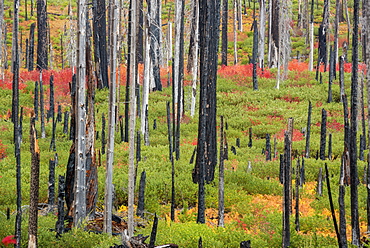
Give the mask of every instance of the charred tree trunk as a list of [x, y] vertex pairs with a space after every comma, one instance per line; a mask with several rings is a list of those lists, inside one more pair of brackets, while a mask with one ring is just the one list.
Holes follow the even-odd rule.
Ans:
[[98, 89], [108, 88], [108, 63], [106, 35], [106, 5], [105, 0], [93, 0], [93, 24], [94, 46], [94, 55], [96, 71], [97, 85]]
[[47, 37], [47, 9], [46, 0], [37, 0], [37, 24], [38, 28], [37, 32], [38, 32], [37, 54], [37, 69], [41, 70], [45, 69], [46, 71], [48, 68], [48, 51], [47, 47], [49, 43]]
[[325, 109], [322, 109], [321, 129], [320, 147], [320, 158], [321, 160], [325, 160], [326, 139], [326, 125], [327, 113]]
[[32, 165], [31, 166], [31, 172], [30, 195], [30, 206], [29, 213], [28, 242], [28, 248], [34, 248], [38, 247], [37, 237], [38, 223], [38, 211], [39, 189], [39, 181], [40, 159], [40, 152], [36, 135], [35, 120], [34, 116], [31, 118], [30, 133], [30, 141], [31, 161]]
[[283, 184], [284, 188], [283, 197], [283, 237], [282, 246], [285, 247], [289, 247], [290, 245], [290, 216], [291, 190], [290, 192], [291, 186], [291, 180], [290, 176], [291, 166], [291, 140], [287, 131], [285, 134], [284, 157], [284, 163], [283, 176], [284, 180]]
[[86, 130], [86, 194], [86, 212], [88, 216], [93, 217], [95, 216], [95, 212], [98, 193], [98, 173], [96, 160], [95, 145], [95, 109], [94, 105], [95, 93], [95, 86], [93, 74], [93, 68], [91, 55], [90, 40], [86, 41], [86, 58], [87, 90], [87, 107]]
[[30, 27], [29, 42], [28, 50], [27, 67], [28, 71], [32, 71], [34, 68], [34, 42], [35, 44], [34, 37], [35, 23], [32, 23]]
[[19, 0], [15, 0], [14, 3], [13, 33], [12, 43], [13, 59], [13, 63], [12, 70], [13, 74], [12, 97], [12, 118], [14, 129], [13, 135], [14, 147], [16, 162], [16, 182], [17, 196], [16, 201], [17, 209], [16, 213], [15, 230], [15, 236], [16, 242], [15, 247], [21, 247], [21, 229], [22, 213], [21, 204], [22, 200], [21, 195], [21, 160], [20, 147], [21, 139], [20, 135], [19, 116], [19, 59], [18, 36], [19, 14]]
[[49, 174], [48, 191], [48, 201], [49, 209], [51, 209], [55, 202], [55, 174], [56, 160], [49, 159]]
[[219, 1], [214, 0], [210, 1], [205, 0], [201, 0], [200, 5], [200, 90], [199, 126], [198, 131], [198, 142], [196, 163], [195, 174], [199, 185], [198, 194], [198, 210], [197, 223], [205, 223], [205, 201], [204, 182], [211, 182], [214, 178], [214, 169], [217, 162], [216, 133], [216, 93], [217, 55], [219, 35], [219, 10], [220, 8]]
[[144, 218], [144, 214], [145, 198], [145, 192], [146, 176], [146, 172], [144, 171], [142, 171], [140, 179], [139, 191], [138, 202], [137, 212], [136, 215], [142, 218]]
[[45, 111], [44, 104], [44, 90], [42, 78], [42, 70], [40, 70], [40, 79], [39, 83], [40, 87], [40, 110], [41, 128], [41, 137], [44, 138], [46, 137], [45, 130], [45, 120], [44, 109]]
[[351, 215], [352, 237], [352, 244], [360, 247], [360, 232], [359, 223], [358, 200], [358, 191], [357, 187], [358, 183], [357, 160], [357, 126], [358, 98], [357, 94], [358, 90], [358, 40], [359, 8], [359, 0], [354, 0], [354, 11], [353, 15], [354, 21], [353, 28], [352, 51], [352, 65], [351, 88], [351, 113], [350, 117], [351, 121], [350, 130], [350, 143], [349, 147], [350, 155], [350, 162], [351, 192]]
[[257, 65], [258, 47], [258, 39], [259, 33], [258, 35], [257, 21], [254, 19], [252, 27], [253, 29], [253, 53], [252, 57], [253, 73], [253, 90], [258, 90], [257, 70]]
[[59, 174], [58, 187], [58, 218], [56, 224], [56, 229], [57, 235], [55, 236], [60, 237], [64, 232], [64, 210], [65, 198], [64, 200], [65, 194], [65, 177], [60, 175]]
[[340, 240], [338, 241], [339, 245], [339, 247], [346, 248], [347, 248], [347, 242], [346, 225], [345, 206], [345, 194], [344, 175], [344, 165], [343, 160], [342, 158], [340, 173], [339, 192], [338, 202], [339, 204], [339, 228]]
[[310, 157], [310, 144], [311, 126], [311, 122], [312, 106], [311, 101], [309, 101], [308, 112], [307, 124], [306, 131], [306, 140], [305, 153], [305, 157], [308, 158]]
[[38, 116], [39, 102], [39, 96], [38, 81], [35, 81], [34, 98], [34, 110], [35, 120], [38, 120]]
[[222, 45], [221, 52], [222, 60], [221, 64], [227, 66], [227, 55], [228, 43], [228, 39], [227, 34], [228, 34], [227, 30], [228, 26], [228, 0], [223, 0], [222, 3]]

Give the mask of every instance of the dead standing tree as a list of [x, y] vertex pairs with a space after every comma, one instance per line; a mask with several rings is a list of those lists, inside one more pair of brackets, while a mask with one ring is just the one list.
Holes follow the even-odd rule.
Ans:
[[86, 110], [85, 101], [86, 67], [86, 28], [87, 6], [86, 0], [78, 0], [78, 17], [77, 56], [77, 68], [76, 101], [77, 102], [76, 109], [76, 133], [75, 137], [76, 143], [75, 169], [74, 200], [74, 225], [78, 227], [86, 216], [86, 143], [85, 137], [86, 129]]
[[[136, 104], [135, 87], [130, 87], [129, 98], [129, 132], [130, 130], [129, 139], [129, 155], [128, 196], [128, 233], [129, 237], [132, 237], [134, 232], [134, 201], [135, 167], [134, 163], [135, 161], [135, 140], [136, 108]], [[130, 44], [130, 59], [129, 63], [130, 68], [129, 81], [131, 86], [136, 85], [136, 79], [137, 81], [135, 66], [136, 68], [136, 51], [137, 13], [137, 4], [135, 0], [132, 0], [131, 3], [130, 15], [131, 21], [131, 29], [129, 34]]]
[[38, 32], [37, 54], [37, 69], [41, 70], [44, 69], [48, 70], [48, 55], [47, 48], [49, 41], [48, 43], [47, 34], [47, 9], [46, 0], [37, 0], [37, 24], [38, 28], [37, 32]]
[[105, 0], [93, 0], [93, 24], [94, 46], [94, 55], [96, 72], [97, 84], [98, 89], [107, 88], [108, 86], [108, 62], [107, 55], [106, 32], [106, 15], [105, 11], [106, 7]]
[[[116, 82], [117, 60], [117, 35], [115, 35], [118, 31], [118, 18], [119, 0], [112, 0], [109, 2], [110, 28], [110, 48], [110, 63], [111, 69], [110, 67], [111, 76], [110, 74], [109, 101], [108, 136], [107, 161], [106, 169], [105, 194], [104, 224], [104, 232], [108, 233], [112, 233], [112, 213], [113, 191], [113, 183], [112, 185], [113, 177], [114, 142], [116, 123], [115, 111], [116, 113]], [[132, 49], [130, 58], [135, 60], [135, 49]], [[131, 73], [135, 72], [135, 67], [130, 68]], [[132, 87], [135, 85], [135, 82], [131, 82]], [[135, 90], [135, 87], [129, 88], [134, 90]]]
[[28, 237], [29, 235], [28, 246], [30, 248], [34, 248], [38, 247], [37, 236], [38, 224], [38, 211], [39, 189], [39, 181], [40, 159], [40, 152], [36, 135], [35, 121], [35, 117], [31, 117], [30, 134], [30, 139], [31, 165], [31, 172], [30, 195], [30, 203], [29, 216], [29, 220]]
[[[363, 29], [366, 44], [370, 44], [370, 1], [366, 0], [363, 7], [365, 12], [364, 16], [365, 27], [367, 27]], [[367, 189], [367, 221], [368, 225], [367, 229], [369, 232], [370, 228], [370, 186], [369, 188], [370, 182], [370, 152], [368, 155], [368, 159], [367, 182], [366, 182], [368, 186]], [[367, 87], [368, 93], [367, 91], [368, 107], [368, 125], [370, 125], [370, 107], [369, 109], [370, 103], [370, 70], [368, 69], [366, 77], [367, 81]], [[365, 62], [367, 66], [369, 69], [370, 65], [370, 49], [365, 49], [366, 51]], [[368, 131], [368, 141], [370, 141], [370, 128]], [[369, 152], [370, 150], [370, 144], [369, 142], [368, 146]]]
[[219, 35], [220, 5], [218, 0], [200, 0], [200, 13], [199, 18], [200, 28], [200, 104], [199, 113], [198, 142], [196, 164], [193, 174], [193, 178], [197, 181], [199, 187], [198, 192], [198, 210], [197, 223], [205, 223], [205, 191], [204, 193], [205, 182], [210, 183], [214, 178], [214, 169], [217, 163], [216, 132], [216, 104], [217, 60], [217, 55]]
[[21, 159], [20, 148], [21, 138], [19, 120], [19, 59], [18, 36], [19, 14], [19, 0], [15, 0], [14, 3], [13, 26], [13, 36], [12, 41], [13, 61], [12, 69], [13, 77], [13, 83], [12, 87], [13, 91], [12, 98], [12, 119], [14, 127], [14, 133], [13, 133], [16, 163], [16, 184], [17, 194], [16, 203], [17, 209], [16, 213], [15, 230], [15, 234], [16, 242], [15, 247], [21, 247], [21, 229], [22, 213], [21, 204], [22, 200], [21, 195]]
[[358, 28], [359, 20], [359, 0], [354, 0], [353, 28], [352, 51], [352, 65], [351, 88], [351, 95], [350, 134], [349, 144], [350, 158], [351, 197], [351, 215], [352, 237], [352, 244], [356, 246], [360, 246], [360, 233], [359, 222], [358, 199], [358, 187], [357, 189], [358, 182], [357, 159], [357, 125], [358, 103], [358, 38], [359, 32]]

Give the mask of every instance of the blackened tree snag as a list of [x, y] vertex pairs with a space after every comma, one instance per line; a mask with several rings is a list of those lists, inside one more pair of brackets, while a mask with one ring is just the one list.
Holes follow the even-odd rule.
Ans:
[[38, 116], [39, 102], [39, 96], [38, 81], [35, 81], [34, 97], [34, 110], [35, 120], [38, 120]]
[[320, 196], [322, 196], [322, 190], [323, 184], [322, 186], [323, 182], [322, 182], [323, 180], [322, 169], [320, 166], [319, 171], [317, 182], [317, 186], [316, 193]]
[[148, 10], [150, 17], [151, 23], [150, 21], [149, 31], [151, 40], [150, 45], [150, 56], [152, 63], [153, 76], [154, 78], [155, 86], [153, 89], [154, 91], [158, 90], [161, 91], [162, 89], [162, 85], [160, 79], [160, 15], [159, 11], [160, 9], [161, 1], [157, 0], [149, 0], [148, 3]]
[[338, 204], [339, 202], [339, 234], [340, 240], [338, 241], [339, 245], [339, 247], [347, 248], [347, 244], [346, 225], [345, 206], [345, 197], [344, 172], [344, 166], [343, 159], [342, 159], [340, 172], [339, 191]]
[[55, 113], [54, 102], [54, 77], [53, 73], [50, 77], [49, 86], [50, 97], [49, 102], [49, 110], [47, 114], [47, 119], [52, 118], [50, 119], [54, 120]]
[[58, 187], [58, 219], [56, 223], [56, 229], [57, 235], [55, 236], [60, 237], [62, 233], [63, 235], [64, 229], [64, 209], [65, 199], [64, 201], [65, 193], [65, 177], [60, 175], [59, 174]]
[[327, 113], [325, 109], [322, 109], [322, 113], [321, 128], [320, 148], [320, 158], [321, 160], [325, 160], [325, 156], [326, 142], [326, 125]]
[[327, 163], [325, 163], [325, 174], [327, 186], [328, 192], [329, 201], [330, 205], [331, 212], [333, 220], [334, 226], [335, 231], [337, 236], [338, 242], [339, 244], [340, 240], [340, 236], [337, 221], [336, 219], [334, 206], [331, 191], [330, 182], [330, 178], [328, 170]]
[[252, 25], [253, 33], [253, 51], [252, 56], [253, 74], [253, 90], [258, 90], [258, 86], [257, 71], [257, 65], [258, 47], [258, 38], [259, 34], [258, 33], [257, 22], [254, 16], [254, 20]]
[[250, 127], [249, 130], [249, 138], [248, 147], [252, 147], [252, 127]]
[[357, 187], [358, 183], [357, 158], [357, 123], [358, 101], [358, 38], [359, 30], [358, 32], [359, 16], [359, 0], [354, 0], [353, 25], [352, 54], [352, 64], [351, 87], [351, 113], [350, 118], [351, 122], [350, 129], [350, 143], [349, 147], [350, 159], [351, 195], [351, 215], [352, 237], [352, 244], [360, 247], [360, 232], [359, 223], [358, 200], [358, 191]]
[[70, 112], [66, 111], [64, 113], [64, 119], [63, 128], [63, 132], [64, 134], [68, 134], [68, 125], [69, 117], [69, 113]]
[[93, 0], [93, 24], [94, 50], [94, 55], [96, 71], [97, 84], [97, 88], [100, 89], [104, 88], [108, 88], [108, 63], [106, 35], [106, 7], [105, 0]]
[[137, 211], [136, 215], [142, 218], [144, 218], [144, 214], [145, 198], [145, 191], [146, 177], [146, 173], [144, 169], [141, 174], [139, 187], [138, 204]]
[[104, 112], [102, 115], [102, 123], [101, 138], [101, 142], [102, 146], [101, 150], [102, 152], [100, 153], [105, 154], [106, 139], [105, 135], [106, 123]]
[[332, 101], [332, 84], [334, 76], [335, 65], [334, 64], [334, 55], [332, 46], [330, 46], [329, 61], [329, 74], [328, 91], [328, 96], [327, 103], [331, 103]]
[[42, 78], [42, 70], [40, 70], [40, 78], [39, 82], [40, 90], [40, 111], [41, 129], [41, 137], [44, 138], [46, 137], [45, 130], [45, 120], [44, 109], [45, 111], [44, 104], [44, 90]]
[[300, 161], [298, 157], [297, 162], [297, 164], [295, 172], [296, 172], [295, 185], [295, 230], [298, 232], [300, 230], [300, 226], [299, 217], [300, 216], [299, 211], [299, 187], [301, 186], [300, 181], [300, 172], [301, 168], [300, 165]]
[[95, 109], [94, 105], [95, 93], [95, 85], [94, 81], [92, 60], [91, 56], [91, 52], [90, 39], [86, 40], [86, 63], [87, 85], [87, 99], [86, 138], [86, 150], [85, 148], [86, 156], [86, 212], [88, 216], [93, 217], [95, 216], [95, 212], [98, 192], [98, 173], [96, 160], [95, 143]]
[[30, 133], [30, 141], [31, 163], [31, 171], [30, 194], [30, 201], [29, 218], [28, 239], [29, 237], [28, 243], [28, 247], [37, 247], [38, 245], [37, 239], [38, 221], [38, 211], [39, 189], [39, 181], [40, 159], [40, 152], [36, 135], [35, 120], [34, 116], [31, 118]]
[[216, 104], [217, 56], [219, 33], [219, 10], [220, 8], [219, 1], [214, 0], [210, 1], [204, 0], [200, 0], [200, 58], [200, 101], [199, 116], [198, 139], [198, 143], [195, 174], [199, 185], [198, 196], [198, 213], [197, 222], [201, 223], [205, 223], [205, 219], [204, 182], [211, 182], [214, 178], [214, 169], [217, 163], [216, 132]]
[[30, 27], [29, 41], [28, 52], [27, 51], [28, 56], [27, 61], [27, 67], [28, 71], [33, 71], [34, 69], [34, 42], [35, 44], [34, 37], [34, 32], [36, 24], [34, 23], [32, 23]]
[[266, 161], [270, 161], [271, 159], [271, 145], [270, 138], [270, 134], [266, 134], [266, 149], [265, 151]]
[[311, 122], [312, 106], [311, 101], [309, 101], [308, 112], [307, 122], [306, 133], [306, 140], [305, 153], [305, 157], [308, 158], [310, 157], [310, 144], [311, 126]]
[[222, 47], [221, 52], [222, 56], [222, 60], [221, 64], [227, 66], [227, 58], [228, 40], [227, 35], [228, 13], [228, 0], [223, 0], [222, 3]]
[[12, 70], [13, 74], [12, 97], [12, 118], [14, 129], [13, 137], [16, 162], [16, 184], [17, 194], [16, 201], [17, 209], [16, 213], [15, 230], [15, 236], [16, 242], [15, 247], [21, 247], [21, 229], [22, 213], [21, 204], [22, 200], [21, 193], [21, 158], [20, 147], [21, 139], [20, 135], [19, 118], [19, 59], [18, 36], [19, 14], [19, 0], [15, 0], [14, 3], [13, 31], [12, 45], [13, 53], [13, 63]]
[[41, 70], [45, 69], [46, 71], [48, 68], [48, 56], [47, 47], [49, 43], [47, 37], [47, 9], [46, 0], [37, 0], [37, 24], [38, 28], [37, 32], [38, 32], [37, 54], [37, 69]]
[[155, 213], [152, 229], [151, 233], [150, 238], [149, 248], [154, 248], [155, 246], [156, 237], [157, 233], [158, 222], [158, 218]]
[[62, 108], [60, 104], [58, 104], [58, 107], [56, 121], [58, 122], [62, 122]]
[[283, 176], [284, 180], [283, 185], [284, 185], [283, 200], [283, 237], [282, 246], [285, 247], [289, 247], [290, 245], [290, 211], [291, 205], [290, 207], [291, 199], [291, 190], [290, 192], [291, 186], [290, 174], [291, 168], [291, 140], [289, 136], [289, 132], [285, 132], [284, 153], [284, 163]]
[[49, 174], [48, 191], [48, 200], [49, 210], [54, 205], [55, 201], [55, 173], [56, 161], [51, 159], [49, 161]]

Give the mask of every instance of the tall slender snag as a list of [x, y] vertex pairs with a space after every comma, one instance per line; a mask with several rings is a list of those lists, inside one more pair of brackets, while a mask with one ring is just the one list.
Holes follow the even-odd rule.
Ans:
[[352, 53], [352, 64], [351, 87], [351, 111], [350, 118], [351, 122], [350, 129], [350, 143], [349, 147], [350, 157], [351, 198], [351, 215], [352, 237], [352, 244], [356, 246], [360, 246], [360, 231], [359, 222], [358, 199], [358, 187], [357, 189], [358, 182], [357, 159], [357, 124], [358, 102], [358, 35], [359, 33], [358, 29], [359, 21], [359, 0], [354, 0], [353, 25]]
[[135, 71], [136, 61], [136, 57], [135, 53], [136, 49], [136, 28], [137, 8], [137, 4], [135, 0], [131, 1], [131, 31], [129, 37], [131, 41], [130, 54], [130, 72], [129, 79], [131, 87], [130, 87], [129, 115], [129, 161], [128, 194], [128, 233], [129, 237], [132, 237], [134, 232], [134, 183], [134, 179], [135, 169], [134, 165], [135, 147], [135, 143], [134, 139], [135, 135], [136, 111], [136, 106], [135, 87], [133, 87], [136, 83], [136, 75]]
[[12, 87], [13, 91], [12, 98], [12, 118], [14, 129], [13, 137], [14, 139], [14, 146], [16, 162], [16, 182], [17, 196], [16, 201], [17, 209], [16, 213], [15, 232], [15, 236], [16, 242], [15, 247], [21, 247], [21, 231], [22, 213], [21, 204], [22, 200], [21, 193], [21, 158], [20, 147], [21, 139], [20, 141], [19, 112], [19, 60], [18, 37], [19, 13], [19, 0], [14, 0], [13, 26], [13, 37], [12, 41], [13, 61], [12, 71], [13, 73], [13, 83]]
[[[117, 59], [117, 43], [118, 23], [118, 18], [119, 0], [111, 0], [109, 4], [110, 20], [109, 26], [110, 26], [110, 43], [110, 74], [109, 97], [108, 137], [107, 156], [106, 169], [105, 192], [104, 224], [104, 232], [111, 234], [112, 232], [112, 214], [113, 192], [113, 172], [114, 150], [114, 142], [116, 123], [115, 125], [116, 119], [115, 115], [116, 111], [116, 87]], [[131, 60], [135, 60], [135, 49], [131, 49], [132, 55]], [[130, 139], [130, 146], [134, 146], [134, 139], [132, 142]], [[129, 69], [132, 69], [131, 73], [135, 73], [135, 67]], [[133, 80], [131, 86], [135, 86], [137, 84]], [[135, 87], [129, 88], [134, 91], [134, 98], [135, 96]], [[130, 160], [131, 158], [131, 149], [130, 151]], [[129, 236], [132, 237], [132, 234], [129, 233]], [[135, 135], [134, 133], [129, 135]]]
[[219, 176], [218, 197], [218, 226], [223, 227], [224, 227], [224, 151], [225, 147], [224, 122], [224, 117], [220, 115], [220, 147], [219, 168]]
[[37, 236], [38, 224], [38, 211], [39, 189], [39, 182], [40, 160], [40, 152], [36, 135], [35, 120], [32, 116], [30, 127], [30, 141], [31, 163], [32, 161], [31, 170], [30, 196], [29, 222], [28, 235], [29, 240], [28, 241], [28, 248], [34, 248], [38, 247]]
[[77, 54], [76, 101], [76, 133], [75, 137], [76, 143], [76, 153], [75, 160], [76, 168], [75, 166], [74, 212], [74, 225], [79, 227], [86, 216], [86, 146], [85, 142], [86, 122], [85, 90], [86, 78], [86, 55], [85, 51], [86, 47], [86, 27], [87, 5], [86, 0], [78, 0], [78, 19]]
[[305, 157], [308, 158], [310, 157], [310, 144], [311, 126], [311, 122], [312, 106], [311, 101], [309, 101], [308, 112], [307, 122], [306, 133], [306, 140], [305, 153]]

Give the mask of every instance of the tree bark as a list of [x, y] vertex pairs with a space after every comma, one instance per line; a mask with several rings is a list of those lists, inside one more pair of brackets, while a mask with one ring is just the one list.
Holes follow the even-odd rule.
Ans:
[[359, 0], [354, 0], [354, 10], [353, 17], [354, 15], [353, 28], [352, 51], [352, 65], [351, 88], [351, 111], [350, 140], [349, 150], [350, 154], [350, 166], [351, 188], [351, 215], [352, 237], [352, 244], [360, 247], [360, 232], [359, 223], [358, 200], [358, 191], [357, 187], [358, 183], [357, 160], [357, 124], [358, 102], [358, 98], [357, 94], [358, 90], [358, 39], [359, 7]]
[[128, 190], [128, 233], [129, 237], [132, 237], [134, 232], [134, 188], [135, 166], [134, 167], [135, 160], [135, 143], [134, 139], [135, 135], [136, 111], [136, 104], [135, 89], [134, 85], [136, 85], [137, 77], [135, 68], [136, 66], [136, 43], [137, 35], [136, 37], [137, 25], [137, 3], [135, 0], [131, 2], [131, 28], [129, 38], [131, 42], [130, 53], [130, 72], [129, 79], [131, 87], [130, 86], [129, 111], [129, 157]]
[[[116, 119], [115, 115], [116, 113], [116, 87], [117, 55], [117, 36], [115, 35], [118, 31], [118, 18], [119, 0], [110, 0], [109, 6], [110, 18], [110, 22], [109, 24], [111, 33], [109, 34], [110, 38], [110, 69], [111, 75], [110, 75], [109, 98], [108, 140], [106, 172], [105, 189], [105, 197], [104, 220], [104, 232], [111, 234], [112, 232], [112, 214], [113, 192], [112, 182], [113, 180], [113, 172], [114, 150], [115, 125]], [[131, 59], [135, 59], [135, 48], [130, 51], [133, 53]], [[130, 68], [131, 73], [135, 73], [135, 68]], [[131, 86], [135, 86], [135, 82], [132, 82]], [[130, 88], [135, 91], [135, 87]]]
[[39, 189], [39, 181], [40, 159], [40, 152], [36, 135], [35, 120], [34, 116], [31, 118], [30, 133], [30, 141], [31, 163], [31, 172], [30, 195], [30, 206], [29, 213], [28, 242], [28, 248], [34, 248], [38, 247], [37, 237], [38, 223], [38, 211]]
[[27, 64], [28, 71], [33, 71], [34, 60], [35, 54], [35, 30], [36, 24], [34, 23], [32, 23], [30, 27], [30, 36], [28, 49], [28, 59], [27, 57], [28, 66]]
[[312, 106], [311, 101], [309, 101], [308, 112], [307, 122], [306, 133], [306, 140], [305, 153], [305, 157], [308, 158], [310, 157], [310, 144], [311, 126], [311, 122]]
[[49, 43], [47, 39], [47, 9], [46, 0], [37, 0], [37, 21], [38, 31], [37, 29], [38, 34], [37, 55], [37, 69], [41, 70], [43, 69], [47, 70], [48, 68], [48, 57], [47, 46]]
[[211, 182], [214, 178], [214, 169], [217, 162], [216, 133], [216, 104], [217, 60], [217, 55], [219, 35], [219, 12], [220, 6], [218, 1], [201, 0], [200, 3], [200, 64], [200, 99], [199, 118], [197, 155], [195, 173], [198, 180], [199, 187], [198, 192], [198, 211], [197, 222], [201, 223], [205, 223], [205, 219], [204, 182]]
[[93, 24], [94, 46], [94, 55], [96, 71], [97, 85], [98, 89], [108, 88], [108, 66], [106, 34], [106, 5], [105, 0], [93, 0]]
[[16, 201], [17, 209], [16, 213], [15, 230], [15, 236], [16, 242], [15, 247], [21, 247], [21, 229], [22, 213], [21, 204], [22, 200], [21, 193], [21, 160], [20, 147], [21, 139], [20, 135], [19, 116], [19, 58], [18, 37], [19, 15], [19, 0], [14, 0], [13, 26], [12, 51], [13, 51], [13, 62], [12, 71], [13, 75], [12, 96], [12, 118], [14, 129], [13, 137], [14, 141], [14, 146], [16, 162], [16, 182], [17, 196]]
[[265, 0], [260, 0], [259, 3], [260, 10], [259, 19], [259, 25], [258, 48], [258, 57], [259, 67], [262, 68], [264, 67], [265, 46], [265, 35], [266, 15], [266, 11]]
[[227, 34], [228, 22], [228, 0], [223, 0], [222, 3], [222, 48], [221, 50], [222, 60], [221, 64], [227, 66], [227, 58], [228, 40]]
[[77, 27], [78, 25], [77, 48], [77, 63], [76, 104], [76, 133], [75, 137], [76, 143], [76, 148], [75, 165], [76, 163], [75, 171], [74, 206], [74, 226], [80, 226], [86, 215], [86, 142], [85, 138], [86, 128], [86, 110], [85, 101], [86, 67], [86, 28], [87, 6], [86, 0], [78, 0], [78, 20]]
[[291, 192], [291, 182], [290, 178], [291, 164], [291, 140], [289, 136], [289, 132], [285, 132], [284, 157], [284, 165], [283, 174], [284, 180], [283, 184], [284, 188], [283, 197], [283, 238], [282, 246], [285, 248], [290, 246], [290, 224]]
[[321, 129], [320, 147], [320, 158], [321, 160], [325, 160], [326, 156], [325, 157], [326, 141], [326, 125], [327, 113], [325, 109], [322, 109]]
[[224, 212], [225, 208], [224, 203], [224, 157], [225, 143], [224, 122], [224, 117], [220, 115], [220, 147], [219, 168], [219, 176], [218, 197], [218, 224], [216, 224], [220, 227], [224, 227]]

